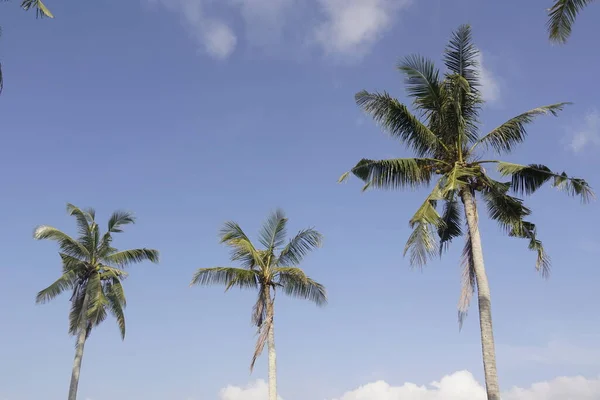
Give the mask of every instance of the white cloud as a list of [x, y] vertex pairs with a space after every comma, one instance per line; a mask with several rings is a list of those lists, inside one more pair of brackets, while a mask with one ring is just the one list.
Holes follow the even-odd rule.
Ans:
[[325, 20], [317, 26], [315, 33], [317, 41], [327, 53], [332, 53], [346, 57], [356, 58], [364, 55], [375, 42], [380, 38], [382, 34], [390, 28], [395, 21], [397, 12], [410, 4], [411, 0], [317, 0], [321, 7], [325, 16]]
[[584, 122], [580, 127], [571, 129], [569, 148], [574, 152], [579, 152], [590, 146], [600, 146], [600, 114], [597, 109], [592, 109], [585, 115]]
[[480, 51], [478, 56], [479, 70], [479, 75], [481, 86], [480, 90], [484, 101], [491, 103], [497, 102], [500, 98], [500, 87], [497, 79], [487, 67], [484, 61], [484, 57]]
[[188, 31], [191, 37], [197, 41], [205, 52], [217, 59], [223, 59], [228, 57], [235, 49], [237, 42], [237, 37], [231, 28], [222, 20], [212, 17], [206, 15], [204, 4], [204, 0], [147, 0], [153, 4], [160, 4], [169, 10], [179, 14], [185, 27]]
[[[419, 385], [412, 383], [406, 383], [400, 386], [393, 386], [383, 381], [376, 381], [347, 392], [340, 397], [332, 400], [486, 400], [486, 395], [484, 387], [476, 381], [471, 373], [467, 371], [460, 371], [444, 377], [439, 381], [433, 382], [428, 385]], [[593, 379], [589, 379], [582, 377], [559, 377], [549, 381], [536, 383], [527, 388], [521, 388], [515, 387], [503, 393], [502, 400], [600, 400], [600, 377]], [[261, 400], [267, 397], [268, 388], [264, 380], [259, 380], [245, 388], [230, 386], [220, 391], [220, 400]]]

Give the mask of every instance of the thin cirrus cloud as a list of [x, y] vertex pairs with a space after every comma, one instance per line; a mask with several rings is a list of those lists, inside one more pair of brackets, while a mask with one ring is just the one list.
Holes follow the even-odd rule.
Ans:
[[483, 55], [480, 51], [478, 55], [479, 73], [479, 77], [481, 85], [481, 93], [483, 100], [489, 103], [497, 103], [500, 99], [500, 86], [497, 78], [492, 72], [489, 68], [484, 59]]
[[[399, 386], [394, 386], [382, 381], [372, 382], [343, 394], [334, 400], [486, 400], [486, 393], [484, 387], [476, 381], [471, 373], [467, 371], [458, 371], [428, 385], [418, 385], [410, 382]], [[600, 391], [600, 377], [591, 379], [580, 377], [559, 377], [549, 381], [535, 383], [527, 388], [514, 387], [503, 393], [502, 400], [598, 400]], [[244, 388], [232, 386], [227, 387], [220, 392], [219, 400], [261, 400], [267, 397], [268, 388], [266, 382], [261, 379]]]
[[600, 146], [600, 112], [596, 109], [590, 109], [585, 115], [582, 122], [578, 126], [569, 128], [569, 141], [568, 146], [570, 150], [576, 153], [582, 152], [585, 148]]
[[[217, 59], [226, 59], [236, 50], [242, 38], [249, 43], [262, 45], [273, 40], [274, 35], [283, 38], [283, 32], [287, 23], [294, 27], [294, 37], [300, 35], [304, 37], [303, 43], [310, 43], [318, 46], [325, 54], [348, 59], [356, 59], [365, 55], [383, 34], [391, 28], [398, 20], [402, 11], [410, 5], [413, 0], [221, 0], [217, 2], [209, 0], [146, 0], [152, 4], [159, 5], [179, 16], [182, 24], [204, 53]], [[299, 13], [308, 19], [300, 24], [291, 24]], [[239, 17], [244, 21], [245, 28], [235, 27], [232, 21]]]

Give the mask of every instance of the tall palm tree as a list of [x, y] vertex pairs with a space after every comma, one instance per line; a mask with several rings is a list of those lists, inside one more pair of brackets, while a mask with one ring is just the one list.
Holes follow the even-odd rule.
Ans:
[[[508, 153], [526, 138], [526, 126], [539, 115], [548, 114], [556, 115], [567, 103], [560, 103], [536, 108], [512, 118], [483, 136], [479, 132], [478, 117], [482, 103], [479, 87], [477, 56], [479, 52], [472, 41], [470, 26], [462, 25], [453, 35], [444, 53], [444, 62], [448, 71], [442, 77], [431, 61], [421, 56], [409, 56], [400, 62], [398, 68], [406, 77], [407, 91], [419, 116], [410, 112], [408, 107], [386, 93], [370, 93], [364, 90], [356, 94], [356, 102], [388, 132], [416, 153], [417, 157], [382, 160], [361, 159], [353, 169], [340, 177], [341, 182], [351, 173], [365, 182], [364, 188], [397, 189], [425, 187], [434, 182], [432, 190], [410, 220], [412, 231], [403, 254], [409, 254], [411, 264], [421, 266], [434, 256], [441, 255], [452, 240], [465, 233], [466, 243], [463, 253], [464, 285], [459, 306], [459, 324], [464, 319], [472, 293], [477, 289], [483, 358], [488, 399], [499, 400], [499, 393], [492, 326], [490, 289], [484, 267], [483, 254], [478, 224], [476, 197], [480, 198], [488, 209], [490, 218], [498, 222], [508, 235], [528, 240], [530, 249], [537, 253], [537, 269], [544, 275], [548, 273], [550, 261], [537, 235], [536, 226], [528, 219], [531, 212], [516, 195], [529, 195], [548, 182], [572, 195], [577, 195], [587, 202], [594, 194], [584, 179], [572, 178], [564, 173], [556, 173], [540, 163], [524, 165], [483, 158], [485, 150], [494, 150], [499, 154]], [[509, 181], [497, 181], [487, 174], [486, 166], [495, 166], [500, 176], [509, 178]], [[467, 228], [464, 232], [461, 226], [462, 216], [459, 201], [462, 201]], [[441, 214], [436, 210], [441, 204], [444, 208]]]
[[85, 343], [93, 328], [106, 319], [108, 312], [116, 318], [123, 340], [125, 336], [125, 320], [124, 311], [126, 300], [121, 281], [127, 277], [124, 267], [147, 260], [157, 264], [159, 257], [159, 251], [145, 248], [119, 251], [112, 246], [112, 234], [122, 232], [122, 227], [135, 222], [133, 215], [127, 212], [116, 211], [109, 218], [107, 232], [101, 235], [99, 226], [95, 221], [95, 213], [93, 209], [82, 210], [69, 203], [66, 211], [76, 219], [79, 237], [75, 239], [52, 226], [43, 225], [36, 228], [34, 232], [34, 238], [39, 240], [44, 239], [54, 240], [58, 243], [60, 250], [59, 254], [62, 260], [62, 274], [60, 278], [37, 294], [36, 303], [48, 302], [65, 291], [71, 290], [71, 309], [69, 317], [69, 333], [77, 337], [75, 356], [69, 391], [68, 400], [76, 400], [81, 365]]
[[298, 266], [309, 252], [321, 245], [322, 235], [314, 229], [303, 229], [286, 244], [285, 244], [287, 219], [281, 210], [276, 210], [264, 223], [259, 233], [259, 242], [264, 248], [258, 250], [236, 222], [227, 222], [220, 232], [221, 242], [231, 248], [231, 261], [238, 261], [242, 268], [226, 267], [202, 268], [197, 270], [190, 285], [225, 285], [226, 291], [235, 286], [244, 289], [258, 290], [258, 297], [252, 311], [252, 324], [258, 328], [258, 338], [250, 367], [251, 371], [265, 344], [268, 343], [268, 356], [269, 400], [277, 400], [276, 371], [276, 357], [274, 335], [274, 302], [277, 289], [287, 295], [309, 300], [320, 306], [326, 305], [327, 300], [325, 287], [310, 278]]
[[583, 8], [592, 3], [595, 0], [555, 0], [554, 4], [548, 11], [548, 15], [549, 19], [547, 25], [550, 40], [557, 43], [565, 43], [568, 39], [571, 33], [573, 25], [577, 16]]

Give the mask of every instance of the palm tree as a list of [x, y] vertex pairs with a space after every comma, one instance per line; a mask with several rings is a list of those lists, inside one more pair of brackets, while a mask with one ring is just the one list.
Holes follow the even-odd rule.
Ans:
[[79, 237], [75, 239], [55, 228], [44, 225], [35, 228], [34, 239], [47, 239], [56, 241], [60, 249], [59, 254], [62, 260], [62, 276], [48, 287], [37, 293], [36, 303], [46, 303], [67, 290], [71, 291], [71, 309], [69, 317], [69, 333], [77, 337], [76, 349], [69, 391], [68, 400], [76, 400], [81, 365], [85, 343], [93, 328], [106, 319], [108, 313], [112, 314], [116, 319], [123, 340], [125, 336], [125, 320], [124, 311], [126, 300], [121, 281], [127, 277], [124, 267], [147, 260], [157, 264], [159, 256], [159, 251], [145, 248], [119, 251], [112, 246], [112, 234], [121, 232], [124, 225], [135, 223], [132, 213], [118, 211], [113, 213], [108, 222], [108, 231], [101, 236], [99, 227], [95, 221], [95, 213], [93, 209], [82, 210], [68, 203], [66, 212], [75, 217], [78, 229]]
[[549, 19], [547, 25], [550, 40], [557, 43], [565, 43], [569, 37], [571, 33], [573, 25], [577, 16], [585, 6], [590, 4], [595, 0], [555, 0], [554, 4], [548, 11], [548, 15]]
[[[492, 326], [490, 289], [484, 267], [482, 247], [478, 225], [476, 198], [480, 197], [488, 210], [490, 218], [498, 222], [508, 235], [529, 240], [529, 248], [537, 253], [537, 268], [544, 276], [549, 272], [550, 261], [537, 235], [536, 226], [528, 219], [531, 212], [516, 195], [529, 195], [548, 182], [572, 195], [579, 195], [585, 202], [594, 196], [588, 184], [582, 179], [572, 178], [564, 173], [554, 173], [548, 167], [538, 164], [521, 165], [482, 157], [485, 150], [494, 150], [499, 154], [508, 153], [526, 138], [526, 127], [536, 116], [547, 114], [556, 115], [567, 103], [560, 103], [536, 108], [514, 117], [483, 136], [479, 134], [478, 117], [482, 101], [479, 89], [478, 68], [478, 51], [472, 41], [470, 27], [464, 24], [453, 35], [444, 53], [444, 62], [448, 71], [440, 79], [440, 74], [431, 61], [421, 56], [409, 56], [400, 62], [398, 68], [406, 77], [407, 90], [420, 117], [410, 112], [408, 107], [386, 93], [370, 93], [364, 90], [356, 94], [356, 103], [386, 130], [416, 153], [417, 157], [382, 160], [361, 159], [353, 169], [340, 177], [341, 182], [351, 173], [366, 183], [364, 188], [393, 189], [416, 188], [426, 186], [436, 179], [432, 190], [410, 220], [412, 231], [403, 254], [409, 254], [411, 265], [422, 266], [433, 257], [442, 254], [452, 240], [465, 233], [466, 243], [463, 253], [464, 285], [459, 306], [459, 323], [462, 324], [472, 295], [477, 288], [483, 359], [488, 400], [500, 400]], [[493, 179], [483, 166], [495, 165], [500, 176], [510, 178], [505, 182]], [[464, 232], [461, 226], [462, 217], [459, 201], [462, 201], [467, 228]], [[443, 212], [438, 214], [437, 207], [443, 204]]]
[[258, 338], [250, 367], [251, 372], [265, 345], [268, 342], [269, 400], [277, 400], [276, 371], [276, 357], [274, 337], [274, 303], [276, 291], [280, 290], [287, 295], [309, 300], [320, 306], [326, 305], [327, 300], [325, 287], [310, 278], [298, 266], [308, 253], [321, 245], [322, 235], [314, 229], [303, 229], [286, 244], [285, 244], [287, 219], [281, 210], [276, 210], [264, 223], [259, 233], [259, 242], [264, 248], [258, 250], [236, 222], [227, 222], [220, 232], [220, 241], [231, 248], [231, 260], [239, 262], [242, 268], [228, 267], [202, 268], [197, 270], [190, 285], [225, 285], [226, 291], [235, 286], [244, 289], [258, 290], [258, 297], [252, 311], [252, 324], [258, 328]]

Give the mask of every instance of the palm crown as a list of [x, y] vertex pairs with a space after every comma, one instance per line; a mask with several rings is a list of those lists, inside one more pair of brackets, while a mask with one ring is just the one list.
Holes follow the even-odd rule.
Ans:
[[112, 234], [121, 232], [124, 225], [131, 224], [135, 221], [133, 215], [127, 212], [115, 211], [109, 219], [107, 232], [101, 235], [99, 227], [95, 220], [95, 213], [93, 209], [83, 210], [68, 203], [67, 208], [68, 213], [76, 218], [79, 236], [75, 239], [55, 228], [44, 225], [37, 227], [33, 238], [54, 240], [59, 244], [63, 275], [52, 284], [38, 293], [36, 302], [45, 303], [67, 290], [72, 290], [69, 333], [75, 335], [85, 328], [88, 336], [93, 327], [101, 323], [110, 312], [116, 319], [122, 336], [125, 337], [125, 322], [124, 311], [126, 300], [121, 281], [128, 276], [123, 267], [144, 261], [158, 262], [159, 255], [158, 251], [144, 248], [120, 251], [112, 246]]
[[[481, 158], [485, 150], [493, 150], [499, 154], [509, 153], [526, 138], [526, 126], [537, 116], [545, 114], [555, 115], [568, 103], [560, 103], [536, 108], [512, 118], [485, 135], [479, 134], [478, 117], [482, 103], [478, 73], [478, 50], [472, 42], [470, 27], [463, 25], [453, 35], [444, 53], [444, 62], [448, 71], [442, 78], [432, 62], [421, 56], [410, 56], [401, 61], [398, 68], [405, 75], [408, 94], [421, 118], [412, 114], [406, 106], [386, 93], [371, 93], [363, 91], [356, 94], [356, 102], [393, 136], [405, 144], [419, 157], [382, 160], [361, 159], [353, 169], [340, 177], [341, 182], [351, 173], [365, 182], [364, 191], [369, 187], [387, 189], [428, 186], [433, 182], [433, 189], [410, 220], [412, 231], [405, 248], [405, 254], [409, 253], [412, 265], [423, 266], [432, 257], [441, 253], [453, 239], [463, 234], [461, 210], [458, 203], [461, 192], [479, 193], [486, 205], [490, 218], [498, 222], [508, 235], [529, 240], [529, 249], [537, 253], [537, 269], [547, 275], [550, 262], [541, 242], [537, 237], [536, 227], [529, 219], [531, 212], [516, 195], [530, 195], [547, 182], [557, 188], [588, 201], [595, 195], [585, 180], [554, 172], [545, 165], [533, 164], [524, 165]], [[472, 267], [471, 242], [467, 236], [464, 257], [466, 286], [461, 307], [466, 308], [475, 283]], [[494, 165], [500, 176], [508, 179], [504, 182], [493, 179], [483, 166]], [[441, 202], [444, 206], [440, 215], [437, 209]]]
[[259, 336], [251, 365], [252, 370], [256, 360], [263, 350], [273, 318], [272, 309], [275, 293], [279, 290], [287, 295], [309, 300], [320, 306], [325, 305], [327, 300], [325, 287], [311, 279], [298, 266], [309, 252], [321, 245], [322, 235], [314, 229], [304, 229], [286, 243], [286, 231], [287, 219], [282, 211], [277, 210], [266, 220], [259, 233], [259, 242], [264, 248], [258, 250], [236, 222], [227, 222], [220, 232], [220, 241], [231, 248], [231, 260], [240, 263], [241, 268], [225, 267], [201, 268], [194, 274], [191, 285], [207, 285], [220, 284], [225, 285], [226, 291], [233, 287], [245, 289], [254, 289], [258, 291], [258, 298], [253, 308], [252, 322], [258, 329]]

